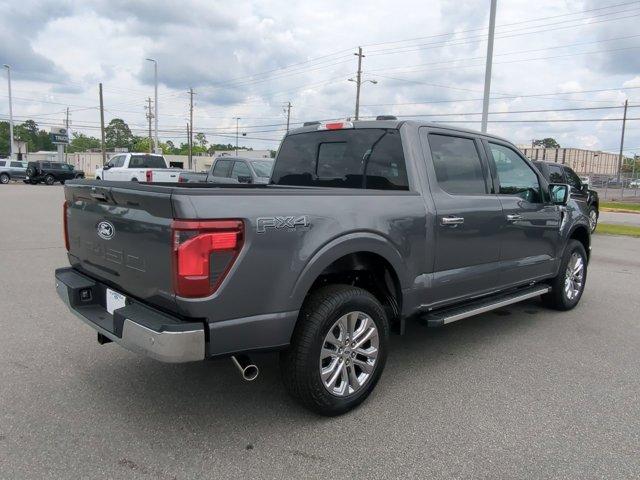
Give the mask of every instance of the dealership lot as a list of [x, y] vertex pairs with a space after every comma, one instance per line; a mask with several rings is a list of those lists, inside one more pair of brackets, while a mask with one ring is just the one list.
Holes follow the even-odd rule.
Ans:
[[275, 354], [255, 356], [263, 373], [254, 383], [244, 383], [229, 360], [171, 366], [134, 355], [113, 344], [98, 346], [94, 332], [70, 314], [54, 294], [53, 269], [67, 264], [61, 237], [62, 187], [15, 185], [0, 186], [0, 278], [2, 325], [0, 356], [0, 478], [134, 478], [175, 479], [208, 478], [363, 478], [470, 478], [632, 478], [640, 471], [640, 321], [640, 239], [596, 236], [586, 291], [580, 305], [568, 314], [546, 310], [536, 301], [503, 309], [435, 330], [410, 322], [407, 336], [392, 338], [389, 360], [381, 381], [370, 399], [360, 408], [338, 419], [319, 418], [290, 401], [280, 384]]

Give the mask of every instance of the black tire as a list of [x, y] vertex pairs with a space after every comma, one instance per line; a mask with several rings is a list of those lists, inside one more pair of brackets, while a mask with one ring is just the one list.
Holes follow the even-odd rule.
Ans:
[[8, 184], [10, 180], [9, 174], [3, 173], [1, 174], [0, 175], [0, 184]]
[[54, 185], [55, 181], [56, 181], [54, 176], [50, 174], [49, 174], [45, 176], [44, 180], [46, 184], [47, 185], [52, 186], [50, 185]]
[[[552, 289], [549, 293], [542, 295], [543, 302], [547, 307], [562, 311], [572, 310], [578, 304], [584, 291], [587, 278], [587, 256], [584, 246], [578, 240], [570, 240], [567, 245], [563, 256], [558, 275], [549, 283]], [[569, 263], [575, 253], [581, 257], [583, 268], [583, 273], [581, 285], [579, 291], [575, 297], [570, 298], [565, 288], [565, 284]]]
[[97, 177], [96, 175], [95, 180], [101, 180], [101, 179], [98, 175]]
[[29, 180], [29, 183], [32, 185], [37, 185], [39, 182], [35, 180]]
[[138, 179], [134, 177], [134, 178], [131, 179], [132, 182], [138, 182]]
[[31, 178], [32, 178], [36, 177], [38, 173], [36, 168], [35, 165], [29, 165], [26, 170], [26, 175]]
[[589, 215], [589, 220], [591, 232], [592, 234], [596, 230], [598, 221], [598, 211], [595, 206], [591, 206], [593, 207], [590, 207], [588, 215]]
[[[374, 388], [380, 377], [385, 366], [388, 346], [389, 326], [385, 311], [376, 298], [364, 289], [345, 285], [330, 285], [314, 292], [306, 300], [300, 313], [290, 346], [280, 354], [280, 367], [284, 384], [288, 392], [305, 407], [321, 415], [332, 416], [343, 414], [354, 408], [364, 401]], [[325, 338], [338, 319], [349, 312], [362, 312], [374, 322], [378, 335], [378, 350], [372, 372], [362, 385], [355, 392], [342, 396], [337, 396], [328, 391], [320, 376], [320, 357]], [[355, 361], [351, 368], [356, 368]]]

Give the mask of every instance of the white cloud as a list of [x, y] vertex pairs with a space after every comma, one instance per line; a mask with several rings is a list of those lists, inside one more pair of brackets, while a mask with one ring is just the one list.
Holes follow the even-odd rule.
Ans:
[[[146, 57], [159, 59], [161, 137], [184, 141], [189, 86], [196, 90], [195, 131], [205, 131], [213, 143], [229, 140], [212, 134], [235, 132], [235, 116], [242, 117], [241, 125], [250, 137], [274, 139], [269, 142], [250, 140], [253, 147], [276, 146], [285, 126], [261, 126], [283, 123], [282, 102], [293, 101], [293, 121], [345, 117], [353, 114], [355, 86], [346, 80], [355, 72], [355, 47], [363, 44], [365, 78], [378, 80], [378, 85], [365, 84], [362, 93], [362, 114], [426, 115], [436, 113], [475, 113], [480, 111], [484, 72], [484, 31], [488, 14], [486, 1], [389, 1], [349, 2], [328, 0], [318, 3], [273, 0], [250, 2], [191, 0], [175, 2], [109, 0], [83, 1], [27, 1], [5, 7], [0, 0], [0, 11], [9, 13], [0, 17], [0, 60], [13, 64], [15, 97], [14, 113], [22, 119], [29, 114], [44, 124], [69, 103], [75, 125], [89, 134], [97, 134], [97, 82], [104, 83], [107, 120], [118, 115], [142, 133], [145, 127], [143, 104], [153, 94], [152, 69]], [[632, 37], [636, 11], [627, 12], [628, 20], [603, 21], [616, 17], [599, 2], [584, 0], [563, 1], [541, 0], [532, 10], [530, 0], [499, 2], [492, 88], [492, 111], [536, 110], [619, 105], [627, 98], [640, 100], [640, 90], [619, 88], [640, 87], [637, 64], [639, 37]], [[556, 136], [563, 146], [611, 148], [620, 136], [617, 122], [588, 123], [490, 123], [490, 131], [519, 143], [529, 143], [532, 138]], [[620, 115], [617, 110], [492, 115], [491, 119], [596, 118]], [[527, 97], [531, 94], [617, 88], [619, 90], [559, 96]], [[638, 121], [628, 122], [627, 145], [640, 144]], [[440, 118], [471, 121], [460, 126], [479, 128], [479, 115]], [[7, 111], [5, 92], [0, 90], [0, 115]], [[574, 20], [593, 16], [590, 26]], [[547, 16], [552, 18], [526, 24], [522, 21]], [[618, 49], [614, 52], [582, 53]], [[601, 9], [582, 14], [584, 9]], [[454, 31], [452, 36], [435, 36]]]

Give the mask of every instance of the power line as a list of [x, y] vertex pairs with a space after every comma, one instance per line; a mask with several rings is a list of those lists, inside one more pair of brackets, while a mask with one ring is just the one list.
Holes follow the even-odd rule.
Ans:
[[[630, 5], [640, 3], [639, 1], [633, 1], [631, 2], [627, 2], [585, 10], [577, 12], [556, 15], [543, 17], [537, 17], [532, 19], [509, 23], [496, 25], [497, 29], [509, 26], [518, 25], [568, 16], [579, 15], [590, 12]], [[401, 43], [432, 38], [436, 38], [444, 36], [481, 31], [485, 31], [488, 27], [480, 27], [478, 28], [444, 33], [432, 35], [411, 38], [407, 39], [392, 41], [364, 44], [363, 46], [367, 47], [390, 44]]]

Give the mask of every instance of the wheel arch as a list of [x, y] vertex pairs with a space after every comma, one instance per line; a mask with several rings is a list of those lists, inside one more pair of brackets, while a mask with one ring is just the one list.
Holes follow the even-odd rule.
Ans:
[[581, 224], [573, 227], [569, 234], [568, 239], [578, 240], [583, 246], [587, 255], [588, 260], [590, 256], [590, 240], [591, 236], [588, 227]]
[[391, 320], [398, 319], [402, 310], [402, 291], [406, 284], [407, 271], [400, 252], [383, 236], [368, 232], [343, 235], [333, 240], [317, 251], [310, 259], [296, 281], [292, 294], [293, 303], [300, 309], [309, 294], [324, 285], [341, 283], [359, 286], [373, 294], [383, 305]]

